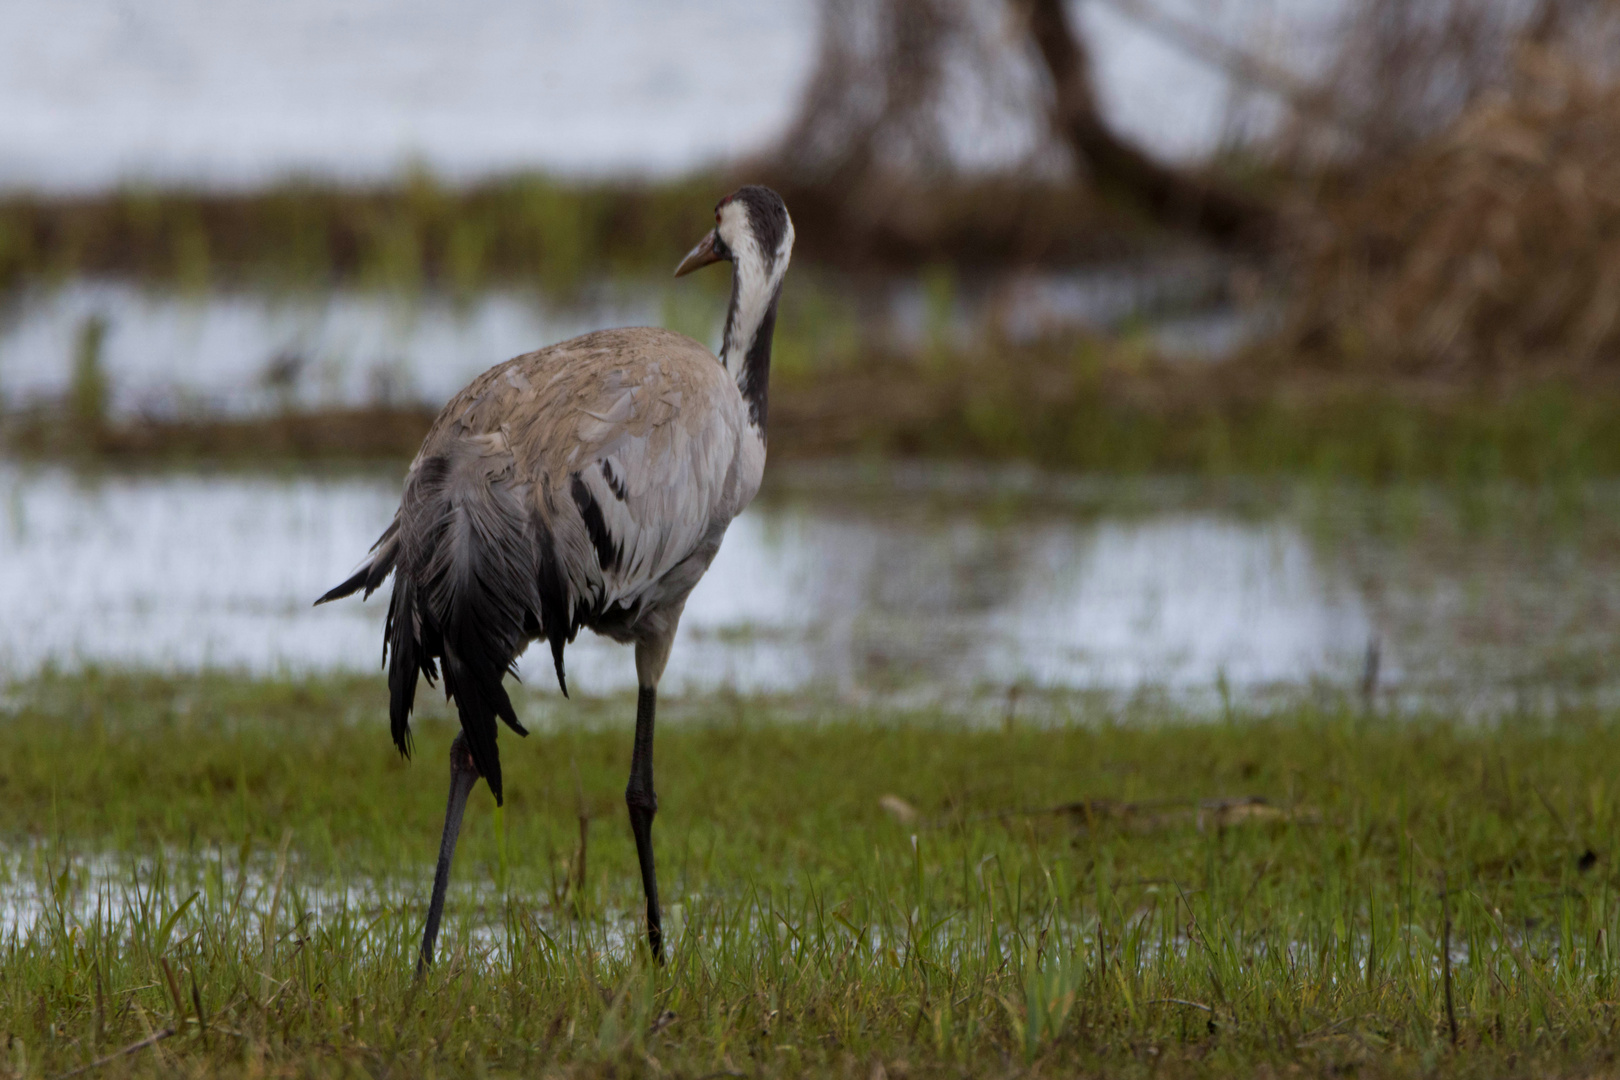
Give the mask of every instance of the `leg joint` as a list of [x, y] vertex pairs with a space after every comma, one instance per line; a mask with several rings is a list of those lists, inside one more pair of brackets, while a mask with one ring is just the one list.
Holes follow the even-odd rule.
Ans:
[[645, 812], [650, 815], [656, 813], [658, 806], [658, 800], [655, 792], [650, 789], [640, 789], [632, 785], [626, 789], [625, 796], [626, 803], [632, 812], [639, 810]]

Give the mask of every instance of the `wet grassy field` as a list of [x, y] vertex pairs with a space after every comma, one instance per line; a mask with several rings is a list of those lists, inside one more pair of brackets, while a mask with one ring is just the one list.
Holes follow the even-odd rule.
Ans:
[[1616, 988], [1615, 843], [1620, 716], [1585, 710], [1473, 726], [1439, 715], [1392, 720], [1332, 701], [1200, 722], [1148, 703], [1113, 712], [1080, 701], [1047, 703], [1059, 723], [995, 716], [978, 728], [934, 712], [874, 712], [832, 701], [704, 696], [669, 701], [658, 737], [658, 848], [672, 948], [668, 967], [654, 968], [637, 946], [639, 889], [622, 800], [631, 736], [629, 699], [563, 701], [536, 691], [519, 706], [535, 733], [502, 741], [509, 803], [499, 820], [481, 794], [468, 817], [439, 965], [418, 985], [410, 976], [442, 810], [451, 717], [435, 703], [420, 718], [417, 760], [403, 764], [387, 743], [382, 682], [375, 678], [268, 681], [93, 674], [16, 683], [0, 699], [0, 833], [6, 841], [0, 995], [5, 1071], [51, 1077], [124, 1050], [100, 1074], [879, 1075], [1209, 1075], [1256, 1070], [1412, 1075], [1601, 1070], [1610, 1064]]

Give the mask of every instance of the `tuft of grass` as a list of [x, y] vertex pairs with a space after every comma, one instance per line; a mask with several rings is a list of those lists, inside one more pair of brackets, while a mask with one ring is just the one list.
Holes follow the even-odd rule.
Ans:
[[102, 357], [103, 346], [108, 327], [106, 319], [96, 314], [83, 320], [77, 333], [69, 393], [70, 415], [76, 429], [93, 440], [100, 435], [107, 424], [110, 388]]
[[506, 879], [486, 797], [469, 813], [441, 962], [419, 986], [410, 972], [442, 806], [449, 715], [429, 707], [419, 726], [419, 761], [402, 764], [386, 740], [381, 680], [51, 675], [7, 689], [0, 724], [0, 834], [9, 839], [7, 909], [29, 911], [0, 944], [0, 1026], [13, 1075], [53, 1075], [137, 1046], [101, 1067], [108, 1073], [702, 1075], [1206, 1075], [1256, 1071], [1420, 1075], [1601, 1069], [1608, 1058], [1616, 980], [1615, 852], [1620, 715], [1587, 710], [1478, 728], [1435, 715], [1406, 722], [1308, 704], [1273, 716], [1194, 724], [1168, 714], [1128, 726], [1084, 709], [1054, 725], [977, 730], [928, 712], [876, 714], [829, 702], [710, 699], [669, 701], [656, 750], [662, 810], [655, 832], [672, 944], [669, 966], [653, 967], [638, 945], [639, 884], [622, 802], [633, 702], [526, 700], [533, 737], [504, 740]]

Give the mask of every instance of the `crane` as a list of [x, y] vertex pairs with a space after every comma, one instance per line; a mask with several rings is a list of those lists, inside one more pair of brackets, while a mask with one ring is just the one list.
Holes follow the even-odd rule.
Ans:
[[563, 652], [582, 627], [634, 647], [638, 689], [634, 739], [626, 798], [645, 896], [648, 944], [657, 961], [664, 957], [651, 828], [658, 806], [653, 779], [653, 737], [657, 692], [686, 599], [716, 555], [730, 521], [755, 497], [765, 464], [769, 368], [777, 307], [795, 236], [782, 198], [763, 186], [746, 186], [719, 200], [714, 227], [677, 266], [676, 277], [718, 261], [731, 263], [732, 285], [719, 357], [692, 339], [660, 327], [596, 331], [501, 363], [478, 376], [441, 410], [406, 475], [400, 507], [356, 574], [315, 601], [320, 604], [361, 592], [367, 597], [394, 575], [384, 634], [393, 742], [407, 759], [412, 751], [411, 717], [419, 676], [442, 680], [462, 725], [450, 748], [450, 789], [435, 878], [417, 970], [431, 964], [464, 807], [479, 778], [486, 782], [498, 806], [503, 798], [496, 720], [526, 735], [502, 681], [532, 640], [547, 640], [560, 689], [568, 695]]

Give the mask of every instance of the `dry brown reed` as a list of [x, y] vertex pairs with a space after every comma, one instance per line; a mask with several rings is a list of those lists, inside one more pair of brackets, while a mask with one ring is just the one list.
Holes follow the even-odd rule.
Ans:
[[[1356, 0], [1332, 26], [1332, 53], [1322, 72], [1298, 99], [1289, 98], [1295, 114], [1278, 135], [1276, 150], [1297, 161], [1344, 160], [1346, 153], [1364, 169], [1385, 163], [1393, 156], [1403, 156], [1446, 131], [1483, 97], [1514, 85], [1518, 53], [1526, 45], [1575, 52], [1594, 39], [1611, 0]], [[1323, 112], [1342, 121], [1334, 126], [1320, 123]]]
[[1533, 47], [1522, 48], [1509, 86], [1481, 96], [1449, 129], [1400, 161], [1365, 173], [1319, 199], [1308, 227], [1296, 303], [1285, 337], [1287, 346], [1320, 366], [1356, 373], [1457, 377], [1620, 373], [1620, 88], [1562, 52]]

